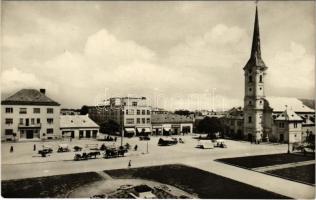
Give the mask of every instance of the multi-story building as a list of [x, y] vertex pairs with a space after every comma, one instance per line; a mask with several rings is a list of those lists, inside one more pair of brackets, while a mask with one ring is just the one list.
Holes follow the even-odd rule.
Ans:
[[151, 106], [148, 105], [145, 97], [113, 97], [108, 100], [109, 104], [102, 106], [90, 106], [88, 110], [89, 110], [89, 117], [99, 124], [106, 122], [109, 120], [113, 120], [119, 124], [121, 128], [125, 135], [137, 135], [145, 133], [150, 134], [151, 132]]
[[40, 89], [40, 91], [33, 89], [22, 89], [13, 95], [7, 98], [1, 102], [1, 134], [2, 140], [23, 140], [52, 139], [60, 137], [59, 121], [60, 109], [60, 104], [54, 101], [45, 95], [45, 89]]

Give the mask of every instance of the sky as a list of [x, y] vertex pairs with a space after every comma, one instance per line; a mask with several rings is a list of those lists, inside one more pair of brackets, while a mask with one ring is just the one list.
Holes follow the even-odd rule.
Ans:
[[[87, 1], [18, 1], [2, 1], [2, 48], [1, 89], [2, 99], [23, 88], [45, 88], [48, 96], [62, 104], [62, 108], [79, 108], [83, 105], [97, 105], [104, 99], [115, 96], [145, 96], [150, 100], [150, 104], [155, 107], [162, 107], [169, 110], [180, 109], [213, 109], [218, 110], [243, 105], [244, 85], [243, 67], [248, 61], [250, 54], [255, 13], [255, 3], [251, 1], [201, 1], [135, 2]], [[263, 1], [258, 4], [262, 56], [268, 68], [265, 83], [265, 96], [280, 96], [304, 98], [314, 98], [315, 94], [314, 84], [315, 64], [315, 6], [313, 1]]]

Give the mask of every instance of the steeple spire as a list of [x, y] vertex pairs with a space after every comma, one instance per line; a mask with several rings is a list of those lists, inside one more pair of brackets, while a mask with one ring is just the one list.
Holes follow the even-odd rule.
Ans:
[[255, 66], [262, 68], [265, 70], [267, 68], [264, 63], [261, 56], [260, 36], [259, 30], [259, 26], [258, 9], [256, 4], [256, 9], [254, 26], [253, 35], [252, 46], [250, 58], [247, 63], [244, 69]]
[[251, 57], [253, 57], [261, 59], [261, 55], [260, 40], [259, 26], [258, 15], [258, 9], [256, 4], [255, 22], [254, 25], [253, 39], [252, 44]]

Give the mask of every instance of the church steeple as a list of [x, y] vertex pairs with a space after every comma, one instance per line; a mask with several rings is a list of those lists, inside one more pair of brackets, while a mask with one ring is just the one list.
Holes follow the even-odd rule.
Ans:
[[251, 57], [260, 58], [261, 58], [260, 40], [259, 26], [258, 15], [258, 10], [256, 5], [255, 21], [254, 26], [254, 28], [252, 44]]
[[260, 37], [259, 26], [258, 9], [256, 5], [255, 20], [254, 25], [253, 36], [251, 52], [250, 58], [248, 61], [248, 62], [244, 68], [245, 69], [255, 66], [259, 67], [265, 70], [267, 68], [263, 60], [262, 61], [261, 52]]

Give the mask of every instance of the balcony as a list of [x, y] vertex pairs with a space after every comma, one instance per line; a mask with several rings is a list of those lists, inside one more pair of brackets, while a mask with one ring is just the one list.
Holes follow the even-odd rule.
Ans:
[[37, 123], [35, 124], [18, 124], [18, 128], [41, 128], [41, 123]]

